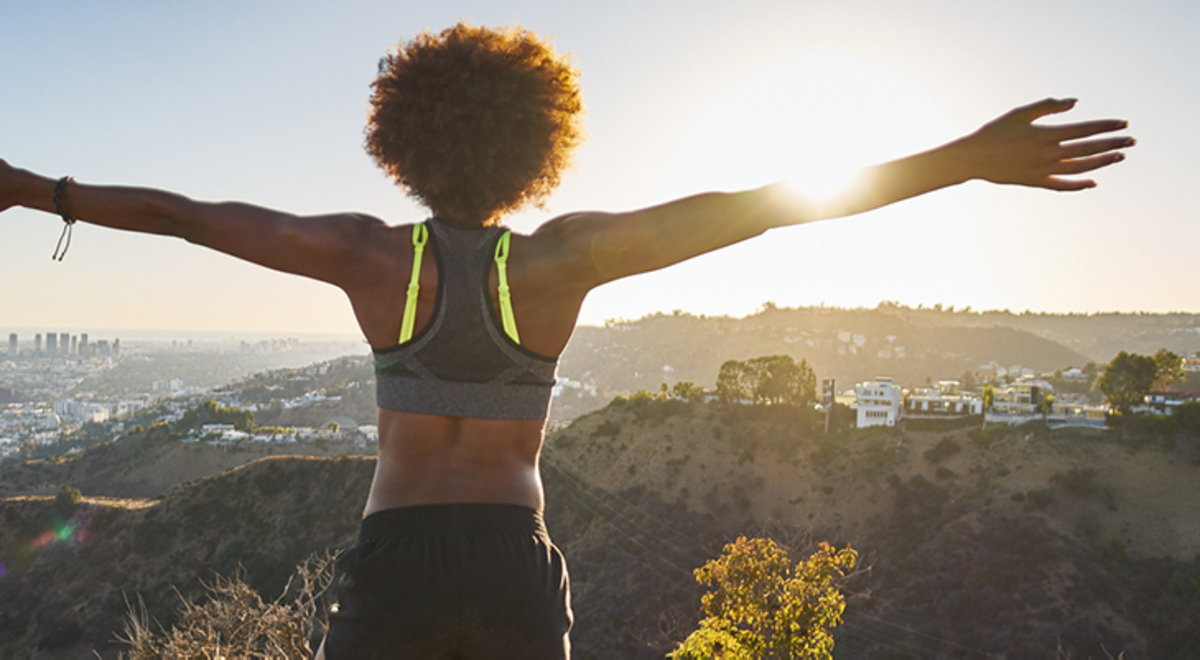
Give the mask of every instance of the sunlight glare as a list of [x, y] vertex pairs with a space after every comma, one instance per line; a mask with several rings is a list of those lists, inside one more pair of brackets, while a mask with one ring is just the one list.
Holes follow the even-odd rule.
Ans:
[[664, 198], [707, 189], [740, 189], [784, 181], [799, 193], [820, 200], [844, 188], [862, 167], [908, 154], [954, 135], [954, 129], [934, 98], [914, 80], [882, 63], [859, 55], [839, 52], [812, 52], [778, 61], [747, 74], [729, 86], [696, 115], [664, 166]]

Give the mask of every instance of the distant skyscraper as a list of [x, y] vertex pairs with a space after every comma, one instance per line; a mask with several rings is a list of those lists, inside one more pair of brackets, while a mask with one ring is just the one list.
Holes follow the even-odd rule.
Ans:
[[98, 340], [95, 346], [95, 354], [99, 357], [103, 357], [109, 355], [109, 345], [107, 340]]
[[59, 349], [61, 354], [65, 355], [69, 354], [70, 350], [70, 337], [69, 333], [60, 333], [59, 338]]
[[46, 334], [46, 355], [55, 355], [58, 353], [57, 340], [57, 334], [51, 332]]
[[74, 355], [78, 354], [78, 336], [71, 336], [70, 341], [70, 354]]
[[121, 348], [120, 339], [116, 338], [114, 341], [112, 351], [114, 356], [119, 357]]
[[9, 338], [9, 356], [17, 356], [19, 347], [18, 340], [18, 335], [15, 333], [10, 333]]
[[85, 357], [89, 356], [88, 333], [81, 333], [80, 337], [79, 350], [80, 355]]
[[35, 354], [42, 354], [42, 335], [39, 333], [35, 335]]

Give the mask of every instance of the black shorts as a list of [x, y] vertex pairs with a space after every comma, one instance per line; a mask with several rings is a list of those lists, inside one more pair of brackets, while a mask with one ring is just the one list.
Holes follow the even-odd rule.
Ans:
[[503, 504], [448, 504], [397, 508], [374, 513], [363, 520], [359, 543], [338, 558], [337, 605], [332, 611], [324, 649], [328, 660], [390, 658], [568, 658], [572, 620], [567, 569], [562, 555], [550, 541], [539, 512], [522, 506]]

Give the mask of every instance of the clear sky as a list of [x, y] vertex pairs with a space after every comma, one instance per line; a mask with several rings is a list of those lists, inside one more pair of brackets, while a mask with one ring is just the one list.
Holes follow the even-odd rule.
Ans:
[[[236, 199], [303, 213], [355, 210], [401, 224], [426, 217], [376, 170], [362, 148], [365, 101], [380, 56], [397, 41], [465, 19], [484, 25], [518, 24], [551, 37], [559, 50], [571, 52], [583, 72], [588, 140], [548, 208], [523, 211], [509, 221], [520, 232], [573, 209], [628, 210], [708, 189], [732, 189], [783, 179], [814, 186], [844, 168], [903, 155], [958, 137], [1013, 106], [1049, 96], [1078, 96], [1079, 106], [1062, 120], [1126, 117], [1139, 143], [1125, 163], [1097, 174], [1099, 189], [1073, 195], [972, 183], [856, 218], [783, 230], [661, 272], [609, 285], [594, 292], [583, 309], [583, 323], [677, 309], [704, 314], [747, 314], [769, 300], [785, 305], [873, 306], [881, 300], [1020, 310], [1200, 312], [1200, 201], [1194, 180], [1200, 144], [1200, 2], [884, 0], [698, 2], [458, 2], [150, 2], [138, 2], [5, 2], [0, 27], [0, 159], [51, 176], [72, 175], [85, 182], [156, 186], [206, 200]], [[335, 288], [252, 266], [183, 242], [79, 225], [65, 262], [50, 262], [61, 223], [55, 216], [16, 209], [0, 215], [0, 327], [115, 328], [357, 333], [349, 307]]]

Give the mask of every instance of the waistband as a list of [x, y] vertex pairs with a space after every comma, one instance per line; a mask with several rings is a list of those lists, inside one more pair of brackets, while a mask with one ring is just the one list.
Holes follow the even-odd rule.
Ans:
[[495, 532], [529, 534], [548, 537], [541, 512], [521, 505], [492, 503], [455, 503], [447, 504], [419, 505], [382, 510], [371, 514], [362, 520], [359, 541], [374, 538], [380, 538], [431, 535], [464, 534]]

